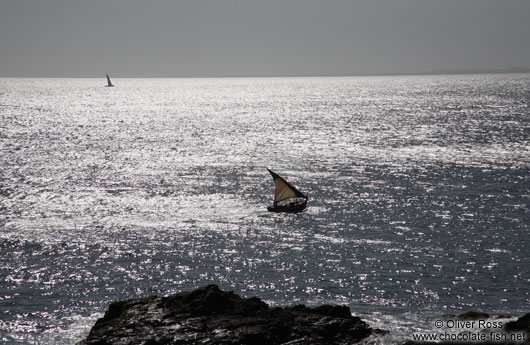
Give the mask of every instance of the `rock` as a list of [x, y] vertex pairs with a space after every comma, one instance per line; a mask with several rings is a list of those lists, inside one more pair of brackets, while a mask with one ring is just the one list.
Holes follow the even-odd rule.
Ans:
[[462, 313], [458, 315], [457, 316], [458, 319], [463, 320], [485, 320], [489, 318], [490, 316], [489, 314], [481, 312], [471, 311], [467, 311], [469, 312]]
[[208, 285], [193, 291], [180, 293], [165, 297], [148, 297], [111, 303], [103, 318], [99, 318], [86, 339], [77, 345], [136, 344], [158, 345], [165, 344], [217, 344], [221, 345], [236, 344], [287, 344], [291, 345], [314, 344], [352, 344], [358, 342], [372, 334], [372, 329], [360, 318], [352, 316], [348, 307], [326, 305], [314, 308], [310, 308], [303, 305], [281, 308], [271, 308], [257, 297], [243, 298], [231, 292], [221, 291], [217, 285]]
[[514, 321], [509, 322], [505, 324], [504, 329], [507, 331], [512, 332], [521, 331], [525, 331], [530, 334], [530, 313], [528, 313]]

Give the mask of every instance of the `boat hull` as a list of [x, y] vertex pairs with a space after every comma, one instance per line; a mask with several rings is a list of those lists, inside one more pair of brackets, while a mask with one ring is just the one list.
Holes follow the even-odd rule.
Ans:
[[266, 209], [270, 212], [279, 212], [294, 213], [301, 212], [305, 209], [307, 205], [307, 201], [302, 202], [304, 203], [294, 204], [296, 205], [276, 206], [277, 207], [270, 206]]

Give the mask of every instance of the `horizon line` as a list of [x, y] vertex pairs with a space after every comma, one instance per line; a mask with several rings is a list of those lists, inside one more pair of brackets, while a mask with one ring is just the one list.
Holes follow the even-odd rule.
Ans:
[[207, 75], [203, 76], [199, 75], [179, 76], [122, 76], [105, 73], [95, 76], [13, 76], [4, 76], [0, 75], [0, 78], [58, 78], [70, 78], [74, 79], [79, 78], [100, 78], [106, 76], [107, 74], [113, 78], [128, 78], [132, 79], [137, 78], [160, 79], [168, 78], [175, 79], [187, 79], [244, 78], [316, 78], [339, 77], [373, 77], [396, 76], [431, 76], [454, 75], [468, 75], [491, 74], [525, 74], [530, 73], [530, 68], [522, 67], [515, 67], [511, 68], [492, 70], [438, 70], [423, 72], [392, 72], [370, 73], [332, 74], [282, 75], [278, 74], [262, 75]]

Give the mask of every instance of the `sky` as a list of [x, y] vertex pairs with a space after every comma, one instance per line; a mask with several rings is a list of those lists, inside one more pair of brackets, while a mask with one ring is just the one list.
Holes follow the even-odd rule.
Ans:
[[313, 76], [430, 73], [440, 71], [495, 70], [517, 67], [530, 68], [530, 0], [148, 0], [0, 0], [0, 77], [99, 77], [108, 73], [115, 77], [226, 77], [249, 76]]

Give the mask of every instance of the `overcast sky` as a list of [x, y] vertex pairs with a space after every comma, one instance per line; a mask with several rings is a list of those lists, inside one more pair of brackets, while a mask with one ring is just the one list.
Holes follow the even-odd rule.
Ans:
[[85, 77], [97, 77], [108, 73], [116, 77], [258, 76], [325, 75], [343, 75], [401, 73], [420, 73], [443, 70], [493, 70], [514, 67], [530, 67], [530, 0], [181, 0], [0, 0], [0, 76]]

